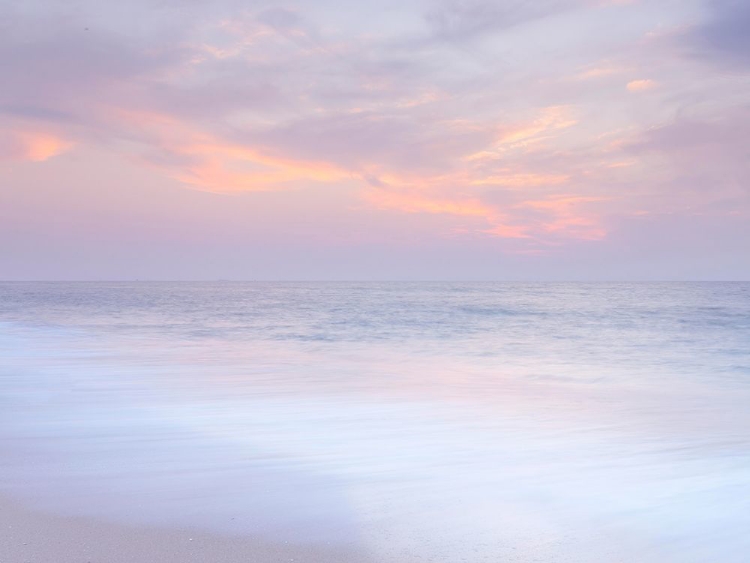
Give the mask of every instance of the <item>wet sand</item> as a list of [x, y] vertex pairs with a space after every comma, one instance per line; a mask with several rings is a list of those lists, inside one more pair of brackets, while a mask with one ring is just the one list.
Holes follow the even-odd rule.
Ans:
[[274, 544], [259, 538], [220, 535], [188, 530], [175, 530], [146, 527], [136, 527], [86, 518], [57, 515], [30, 509], [16, 500], [0, 496], [0, 562], [7, 563], [213, 563], [281, 562], [334, 563], [366, 563], [369, 559], [363, 554], [344, 549], [305, 545]]

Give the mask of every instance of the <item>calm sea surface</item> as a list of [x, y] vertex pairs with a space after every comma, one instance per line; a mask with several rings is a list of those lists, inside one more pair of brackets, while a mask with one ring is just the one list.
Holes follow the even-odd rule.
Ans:
[[225, 534], [251, 534], [285, 542], [347, 544], [375, 561], [454, 561], [609, 563], [746, 563], [750, 558], [750, 283], [581, 284], [439, 283], [0, 283], [0, 492], [43, 510], [137, 524], [197, 528]]

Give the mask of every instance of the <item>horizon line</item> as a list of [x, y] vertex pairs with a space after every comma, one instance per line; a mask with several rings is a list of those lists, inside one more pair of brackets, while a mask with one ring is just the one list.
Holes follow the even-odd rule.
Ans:
[[232, 279], [226, 278], [206, 279], [133, 278], [129, 279], [123, 278], [107, 279], [0, 279], [0, 283], [750, 283], [750, 279], [588, 279], [443, 279], [298, 279]]

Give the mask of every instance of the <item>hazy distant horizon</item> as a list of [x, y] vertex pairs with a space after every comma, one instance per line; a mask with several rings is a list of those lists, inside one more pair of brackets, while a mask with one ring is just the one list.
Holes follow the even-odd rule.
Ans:
[[428, 284], [448, 284], [452, 283], [461, 284], [545, 284], [673, 284], [750, 283], [750, 279], [614, 279], [515, 279], [511, 278], [503, 279], [461, 279], [457, 278], [429, 279], [406, 278], [400, 279], [355, 279], [313, 279], [290, 278], [284, 279], [258, 278], [254, 279], [226, 278], [212, 279], [208, 278], [200, 279], [193, 279], [185, 278], [181, 279], [147, 278], [128, 279], [124, 278], [114, 279], [72, 279], [0, 279], [0, 283], [18, 284], [29, 283], [79, 283], [83, 284], [94, 283], [187, 283], [233, 283], [294, 284], [323, 284], [327, 283], [340, 284], [377, 284], [381, 283]]

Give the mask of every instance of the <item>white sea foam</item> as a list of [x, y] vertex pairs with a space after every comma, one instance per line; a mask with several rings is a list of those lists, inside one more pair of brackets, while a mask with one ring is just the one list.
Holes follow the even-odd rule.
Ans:
[[294, 541], [340, 542], [355, 545], [382, 561], [398, 561], [416, 554], [435, 561], [744, 562], [750, 546], [750, 331], [750, 284], [703, 284], [5, 284], [0, 286], [0, 450], [0, 488], [48, 510], [145, 523], [201, 527], [224, 533], [257, 533]]

